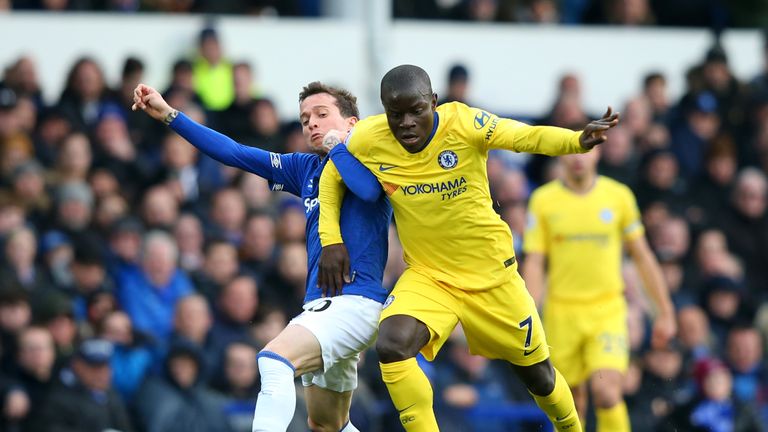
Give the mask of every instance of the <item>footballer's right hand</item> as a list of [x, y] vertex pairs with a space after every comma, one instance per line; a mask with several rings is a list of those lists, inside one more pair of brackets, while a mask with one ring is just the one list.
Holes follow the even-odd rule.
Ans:
[[319, 264], [318, 281], [318, 285], [321, 289], [324, 297], [330, 297], [342, 294], [343, 285], [350, 282], [350, 261], [348, 251], [343, 243], [339, 243], [323, 247], [321, 253]]
[[162, 121], [174, 110], [163, 98], [157, 90], [144, 84], [139, 84], [134, 91], [132, 110], [135, 111], [141, 109], [156, 120]]

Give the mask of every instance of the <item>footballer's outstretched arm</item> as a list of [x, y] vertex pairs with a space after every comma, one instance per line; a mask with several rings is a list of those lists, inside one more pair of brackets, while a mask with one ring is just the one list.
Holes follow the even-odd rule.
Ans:
[[610, 107], [601, 119], [590, 122], [582, 131], [572, 131], [568, 129], [550, 126], [531, 126], [514, 120], [502, 118], [495, 118], [479, 131], [486, 147], [490, 149], [504, 149], [519, 152], [543, 154], [553, 156], [576, 153], [584, 153], [606, 140], [605, 131], [617, 125], [619, 120], [619, 113], [613, 113]]
[[341, 207], [346, 189], [340, 174], [329, 161], [321, 175], [318, 195], [320, 206], [319, 226], [318, 231], [322, 247], [319, 265], [318, 284], [323, 291], [324, 295], [334, 295], [341, 292], [344, 281], [350, 282], [349, 273], [350, 262], [348, 252], [344, 246], [340, 228], [340, 221]]
[[663, 275], [659, 265], [644, 236], [640, 236], [625, 242], [628, 251], [639, 271], [646, 291], [653, 300], [657, 310], [657, 315], [654, 322], [652, 337], [652, 344], [654, 348], [663, 348], [676, 333], [675, 313]]
[[271, 153], [257, 148], [242, 145], [222, 134], [195, 122], [182, 113], [172, 108], [155, 89], [140, 83], [134, 91], [134, 99], [133, 110], [141, 109], [153, 118], [157, 120], [166, 122], [170, 127], [202, 152], [223, 164], [239, 168], [256, 174], [268, 180], [272, 180]]

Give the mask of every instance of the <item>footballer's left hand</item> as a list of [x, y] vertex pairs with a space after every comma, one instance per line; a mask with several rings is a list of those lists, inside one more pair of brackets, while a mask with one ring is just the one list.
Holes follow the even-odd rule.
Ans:
[[579, 138], [580, 143], [583, 148], [587, 150], [590, 150], [597, 145], [601, 144], [606, 141], [605, 131], [616, 126], [618, 124], [620, 116], [618, 112], [614, 113], [610, 105], [601, 119], [590, 122], [583, 130]]
[[339, 243], [323, 247], [321, 253], [319, 262], [318, 285], [321, 289], [324, 297], [330, 297], [342, 294], [343, 285], [350, 282], [350, 261], [347, 249], [343, 243]]
[[667, 346], [671, 339], [676, 335], [677, 327], [674, 314], [662, 314], [656, 318], [653, 328], [651, 344], [654, 349], [661, 349]]
[[330, 129], [324, 137], [322, 145], [326, 152], [330, 152], [333, 148], [342, 143], [343, 143], [348, 133], [334, 129]]

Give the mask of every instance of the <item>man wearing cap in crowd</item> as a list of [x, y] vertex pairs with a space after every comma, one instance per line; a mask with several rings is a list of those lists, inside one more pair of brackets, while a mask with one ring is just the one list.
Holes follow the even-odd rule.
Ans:
[[62, 372], [62, 385], [51, 392], [41, 416], [42, 430], [49, 431], [100, 431], [111, 430], [123, 432], [133, 431], [124, 402], [111, 387], [112, 370], [109, 364], [113, 353], [112, 343], [102, 339], [89, 339], [81, 344], [72, 360], [70, 368]]

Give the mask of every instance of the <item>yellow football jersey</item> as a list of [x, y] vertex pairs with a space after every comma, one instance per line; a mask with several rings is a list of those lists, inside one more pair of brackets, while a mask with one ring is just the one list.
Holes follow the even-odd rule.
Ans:
[[[418, 153], [408, 153], [390, 132], [385, 115], [372, 116], [357, 123], [347, 143], [348, 150], [375, 174], [392, 203], [398, 233], [404, 249], [404, 259], [409, 267], [438, 281], [463, 290], [482, 290], [498, 286], [509, 279], [507, 272], [516, 270], [511, 231], [493, 210], [486, 169], [488, 150], [497, 149], [554, 155], [583, 152], [579, 142], [579, 133], [555, 127], [533, 127], [513, 120], [500, 118], [485, 111], [458, 103], [447, 103], [437, 108], [434, 128], [427, 146]], [[338, 213], [328, 209], [339, 206], [328, 183], [331, 176], [323, 176], [320, 188], [321, 211], [320, 232], [323, 245], [341, 242], [338, 232]]]
[[635, 198], [628, 187], [607, 177], [598, 176], [594, 186], [587, 194], [577, 194], [569, 189], [559, 180], [553, 181], [536, 190], [530, 199], [528, 227], [524, 237], [524, 251], [544, 254], [548, 260], [548, 279], [547, 298], [559, 301], [590, 301], [601, 300], [624, 293], [621, 268], [623, 253], [623, 242], [641, 237], [644, 232]]

